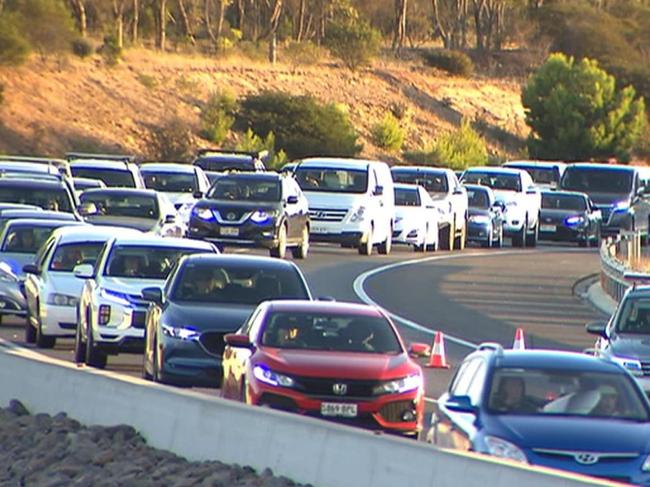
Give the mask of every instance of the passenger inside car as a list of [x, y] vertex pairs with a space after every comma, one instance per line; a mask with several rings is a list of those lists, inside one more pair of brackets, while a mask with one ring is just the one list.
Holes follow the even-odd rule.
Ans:
[[526, 392], [524, 380], [520, 377], [503, 376], [500, 380], [498, 386], [492, 395], [490, 403], [493, 409], [500, 412], [519, 413], [532, 413], [537, 411], [537, 407], [530, 399], [526, 397]]

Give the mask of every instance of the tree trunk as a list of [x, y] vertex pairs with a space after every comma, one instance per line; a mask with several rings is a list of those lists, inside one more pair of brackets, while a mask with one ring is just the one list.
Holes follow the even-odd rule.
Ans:
[[282, 9], [283, 11], [284, 0], [275, 0], [269, 21], [268, 23], [266, 35], [264, 37], [272, 36], [276, 34], [281, 19]]
[[439, 5], [437, 0], [432, 0], [433, 18], [435, 23], [434, 28], [435, 32], [442, 38], [444, 48], [448, 49], [451, 48], [451, 41], [449, 32], [443, 24], [441, 17]]
[[195, 45], [195, 40], [189, 20], [186, 9], [184, 0], [178, 0], [178, 5], [182, 20], [183, 24], [183, 28], [186, 36], [189, 40], [192, 45]]
[[298, 31], [296, 37], [297, 42], [302, 42], [303, 38], [305, 34], [305, 26], [306, 4], [306, 0], [300, 0], [299, 7], [298, 27]]
[[219, 0], [219, 7], [217, 25], [216, 39], [220, 39], [222, 35], [224, 21], [226, 4], [226, 0]]
[[167, 9], [166, 0], [158, 0], [158, 8], [156, 14], [156, 26], [157, 30], [156, 35], [156, 48], [162, 51], [164, 51], [166, 47], [166, 29]]
[[474, 7], [473, 11], [475, 26], [476, 47], [477, 51], [481, 52], [485, 50], [485, 39], [484, 26], [485, 20], [484, 20], [486, 4], [486, 0], [473, 0]]
[[139, 22], [140, 4], [139, 0], [133, 0], [133, 7], [132, 30], [131, 35], [132, 39], [132, 43], [135, 44], [138, 42], [139, 34]]
[[392, 49], [399, 52], [403, 47], [406, 36], [407, 18], [408, 0], [395, 0], [395, 27], [392, 45]]
[[115, 19], [116, 34], [118, 47], [121, 49], [124, 45], [124, 0], [113, 0], [112, 3], [114, 19]]
[[203, 18], [207, 33], [211, 40], [212, 44], [216, 46], [217, 39], [212, 28], [212, 25], [210, 17], [210, 8], [211, 0], [204, 0], [204, 13]]
[[[84, 38], [87, 36], [87, 18], [85, 6], [85, 0], [71, 0], [70, 3], [71, 9], [76, 17], [76, 19], [81, 37]], [[4, 0], [0, 0], [0, 11], [2, 11]]]

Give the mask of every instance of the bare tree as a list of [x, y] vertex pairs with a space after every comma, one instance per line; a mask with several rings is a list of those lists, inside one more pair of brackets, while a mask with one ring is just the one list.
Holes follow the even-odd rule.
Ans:
[[403, 48], [406, 37], [407, 29], [407, 18], [408, 0], [395, 0], [395, 25], [392, 46], [393, 50], [399, 51]]
[[178, 0], [178, 4], [179, 10], [183, 24], [184, 31], [185, 35], [193, 46], [196, 43], [192, 29], [189, 19], [186, 6], [185, 4], [185, 0]]
[[133, 10], [132, 17], [132, 22], [131, 39], [133, 44], [137, 43], [139, 35], [139, 22], [140, 4], [139, 0], [133, 0], [133, 4], [132, 6]]
[[124, 44], [124, 20], [125, 0], [112, 0], [112, 10], [113, 16], [115, 23], [115, 31], [117, 42], [119, 48], [123, 48]]
[[[87, 35], [87, 18], [85, 6], [85, 0], [70, 0], [71, 9], [75, 15], [81, 37], [85, 38]], [[0, 0], [0, 10], [1, 12], [4, 0]]]
[[166, 47], [166, 32], [167, 10], [167, 0], [157, 0], [156, 11], [156, 40], [155, 44], [157, 49], [164, 51]]
[[441, 37], [444, 47], [450, 49], [456, 49], [462, 47], [466, 47], [466, 33], [468, 14], [468, 0], [432, 0], [434, 27], [437, 34]]

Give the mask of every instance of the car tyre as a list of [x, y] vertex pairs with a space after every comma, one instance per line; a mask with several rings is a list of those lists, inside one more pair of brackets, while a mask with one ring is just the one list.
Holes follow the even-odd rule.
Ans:
[[501, 226], [499, 231], [499, 235], [497, 240], [493, 242], [494, 247], [498, 248], [502, 248], [503, 244], [503, 227]]
[[373, 238], [373, 229], [372, 226], [368, 233], [366, 241], [360, 241], [358, 247], [358, 254], [363, 255], [369, 256], [372, 254], [373, 246], [372, 240]]
[[286, 258], [287, 238], [287, 230], [286, 225], [283, 224], [279, 229], [278, 242], [277, 246], [271, 249], [270, 250], [270, 256], [282, 259]]
[[87, 329], [86, 352], [85, 361], [87, 365], [97, 368], [102, 369], [106, 367], [107, 359], [107, 355], [96, 347], [93, 336], [89, 317], [87, 315], [86, 331]]
[[381, 243], [378, 247], [378, 253], [383, 255], [387, 255], [390, 254], [392, 247], [392, 224], [389, 230], [389, 233], [385, 241]]
[[309, 230], [306, 224], [303, 229], [301, 242], [300, 245], [292, 250], [293, 257], [297, 259], [304, 259], [307, 257], [309, 249]]
[[37, 325], [36, 332], [36, 336], [35, 343], [38, 348], [43, 349], [51, 349], [55, 347], [56, 341], [56, 336], [50, 336], [44, 335], [42, 331], [42, 327], [40, 321], [39, 321]]
[[525, 238], [525, 246], [528, 247], [536, 247], [538, 238], [539, 223], [539, 219], [538, 218], [538, 223], [536, 223], [532, 233], [527, 233], [526, 231]]
[[512, 236], [512, 246], [515, 247], [524, 247], [526, 238], [526, 234], [527, 222], [525, 222], [522, 226], [522, 228], [520, 232]]
[[36, 339], [36, 331], [34, 327], [32, 326], [30, 316], [28, 315], [26, 319], [25, 326], [25, 342], [28, 343], [35, 343]]
[[453, 250], [454, 246], [454, 240], [455, 231], [453, 221], [451, 224], [442, 229], [439, 233], [439, 245], [442, 250]]
[[82, 342], [81, 331], [82, 323], [78, 319], [75, 335], [74, 356], [74, 360], [76, 364], [81, 364], [85, 363], [86, 351], [86, 345]]
[[463, 227], [459, 236], [454, 238], [454, 247], [461, 251], [465, 249], [466, 241], [466, 229], [467, 227], [466, 222], [463, 226]]

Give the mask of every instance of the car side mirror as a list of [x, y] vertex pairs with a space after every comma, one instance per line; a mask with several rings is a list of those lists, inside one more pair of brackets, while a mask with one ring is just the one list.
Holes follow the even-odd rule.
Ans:
[[141, 294], [144, 300], [152, 302], [159, 305], [163, 303], [163, 295], [162, 290], [158, 287], [148, 287], [142, 289]]
[[36, 265], [32, 263], [33, 264], [28, 264], [24, 265], [22, 269], [24, 273], [28, 274], [39, 275], [40, 275], [40, 271]]
[[526, 194], [531, 195], [537, 194], [537, 187], [536, 189], [533, 185], [526, 190]]
[[93, 265], [89, 264], [80, 264], [75, 266], [73, 270], [73, 275], [78, 278], [85, 279], [89, 279], [94, 277], [94, 269]]
[[295, 195], [289, 195], [287, 199], [287, 204], [297, 204], [298, 202], [298, 197]]
[[201, 191], [196, 191], [193, 193], [193, 197], [197, 199], [200, 199], [204, 197], [204, 193]]
[[231, 333], [225, 335], [224, 338], [226, 344], [235, 347], [252, 349], [253, 345], [250, 340], [248, 335]]
[[383, 195], [383, 186], [376, 186], [376, 187], [373, 193], [375, 196], [379, 196]]
[[585, 325], [585, 329], [588, 333], [599, 336], [604, 338], [608, 338], [607, 331], [607, 321], [598, 320], [596, 321], [590, 322]]
[[460, 195], [464, 194], [464, 192], [461, 186], [459, 186], [455, 188], [453, 192], [454, 195]]
[[83, 216], [87, 216], [94, 215], [98, 213], [98, 210], [96, 206], [93, 202], [85, 202], [81, 204], [80, 204], [78, 208], [78, 212], [83, 218]]
[[473, 405], [472, 405], [470, 397], [465, 395], [461, 395], [457, 396], [451, 396], [445, 401], [444, 406], [448, 409], [455, 412], [476, 414], [477, 408]]
[[429, 344], [417, 342], [413, 342], [409, 345], [408, 352], [411, 357], [426, 357], [430, 356], [431, 352], [431, 347]]
[[171, 214], [165, 216], [164, 221], [165, 224], [171, 224], [176, 222], [176, 216]]
[[334, 297], [330, 296], [319, 296], [315, 299], [318, 301], [333, 302], [335, 302], [336, 300]]

